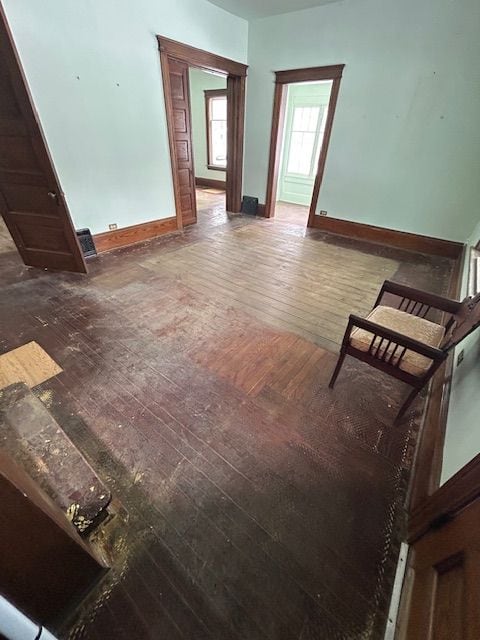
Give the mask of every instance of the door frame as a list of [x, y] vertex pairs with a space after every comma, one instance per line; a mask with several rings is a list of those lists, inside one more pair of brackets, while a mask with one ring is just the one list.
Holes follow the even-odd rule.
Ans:
[[340, 86], [341, 79], [345, 64], [279, 71], [275, 72], [275, 84], [272, 119], [270, 142], [269, 161], [264, 216], [269, 218], [274, 216], [276, 197], [280, 167], [281, 149], [285, 119], [287, 96], [287, 85], [302, 82], [310, 82], [328, 80], [332, 81], [327, 118], [312, 195], [307, 226], [313, 226], [314, 218], [324, 171]]
[[175, 60], [183, 62], [192, 67], [223, 73], [227, 76], [227, 158], [226, 181], [226, 210], [235, 213], [240, 212], [242, 196], [243, 159], [245, 105], [245, 87], [248, 66], [232, 60], [170, 39], [157, 34], [160, 57], [166, 113], [176, 212], [177, 228], [183, 229], [180, 202], [180, 189], [177, 166], [174, 149], [173, 105], [169, 77], [169, 60]]

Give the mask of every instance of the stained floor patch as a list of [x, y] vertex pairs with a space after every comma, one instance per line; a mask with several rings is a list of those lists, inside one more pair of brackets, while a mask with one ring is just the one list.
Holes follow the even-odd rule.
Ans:
[[32, 388], [61, 373], [62, 369], [46, 352], [37, 342], [33, 341], [12, 350], [0, 356], [0, 389], [16, 383], [23, 382]]

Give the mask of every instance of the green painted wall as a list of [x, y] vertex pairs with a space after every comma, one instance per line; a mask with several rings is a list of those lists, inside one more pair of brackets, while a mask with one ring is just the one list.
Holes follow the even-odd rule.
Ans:
[[[454, 371], [449, 407], [442, 472], [442, 484], [480, 452], [480, 328], [470, 336], [456, 349], [455, 358], [462, 349], [464, 350], [464, 361]], [[480, 220], [468, 240], [468, 245], [475, 246], [480, 240]], [[468, 269], [469, 263], [467, 254], [466, 266], [464, 275], [462, 296], [467, 295]]]
[[460, 241], [467, 237], [474, 225], [480, 199], [479, 163], [480, 129], [478, 125], [480, 109], [480, 3], [476, 0], [402, 0], [344, 0], [311, 9], [254, 21], [249, 24], [249, 65], [244, 192], [265, 201], [265, 193], [274, 83], [273, 71], [339, 63], [346, 63], [319, 205], [334, 217]]
[[331, 216], [462, 241], [474, 227], [480, 195], [479, 164], [480, 128], [477, 123], [480, 110], [480, 3], [476, 0], [403, 0], [347, 0], [248, 23], [203, 0], [139, 0], [134, 6], [124, 0], [42, 0], [3, 0], [46, 135], [76, 226], [89, 226], [94, 233], [105, 230], [110, 222], [123, 226], [173, 215], [174, 203], [156, 33], [244, 62], [248, 56], [247, 107], [244, 192], [264, 201], [273, 95], [273, 70], [339, 63], [346, 64], [319, 206]]
[[204, 91], [211, 89], [226, 89], [226, 77], [217, 76], [192, 67], [189, 71], [192, 126], [192, 136], [194, 153], [195, 173], [196, 177], [208, 178], [225, 181], [226, 179], [226, 172], [207, 169], [207, 141], [205, 100]]
[[121, 227], [174, 215], [175, 210], [159, 56], [156, 33], [243, 62], [247, 59], [247, 22], [228, 13], [204, 0], [138, 0], [134, 3], [123, 0], [1, 0], [10, 23], [62, 185], [76, 226], [90, 227], [93, 232], [105, 231], [112, 222]]
[[322, 124], [330, 96], [331, 82], [324, 82], [320, 83], [308, 83], [292, 84], [288, 86], [285, 122], [277, 196], [277, 200], [303, 205], [310, 206], [318, 160], [318, 153], [314, 153], [317, 160], [310, 176], [292, 175], [288, 173], [288, 161], [290, 149], [289, 144], [293, 122], [294, 111], [295, 107], [302, 107], [317, 106], [321, 108], [317, 129], [318, 133], [316, 142], [315, 151], [319, 151], [323, 136]]

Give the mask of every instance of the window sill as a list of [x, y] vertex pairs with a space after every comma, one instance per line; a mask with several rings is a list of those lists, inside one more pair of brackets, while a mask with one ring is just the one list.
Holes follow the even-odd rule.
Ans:
[[226, 167], [218, 166], [207, 164], [207, 168], [210, 170], [221, 171], [226, 172]]

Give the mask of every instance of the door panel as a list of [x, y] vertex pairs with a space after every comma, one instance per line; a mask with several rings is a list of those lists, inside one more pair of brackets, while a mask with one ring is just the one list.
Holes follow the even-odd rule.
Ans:
[[18, 213], [25, 211], [29, 211], [33, 212], [39, 208], [45, 216], [57, 217], [60, 215], [59, 208], [55, 202], [41, 186], [10, 183], [4, 182], [2, 187], [3, 195], [7, 207], [10, 211]]
[[168, 62], [170, 87], [172, 103], [172, 114], [174, 143], [173, 148], [175, 157], [179, 194], [179, 201], [176, 205], [180, 207], [183, 226], [196, 223], [197, 219], [192, 139], [188, 71], [188, 65], [184, 63], [169, 58]]
[[413, 570], [414, 578], [412, 590], [409, 596], [410, 606], [408, 622], [404, 638], [410, 640], [478, 640], [480, 636], [480, 500], [477, 499], [462, 510], [449, 522], [438, 529], [432, 528], [413, 545]]
[[27, 86], [3, 12], [0, 7], [0, 211], [25, 264], [42, 268], [86, 272], [86, 266], [46, 144], [34, 111]]

